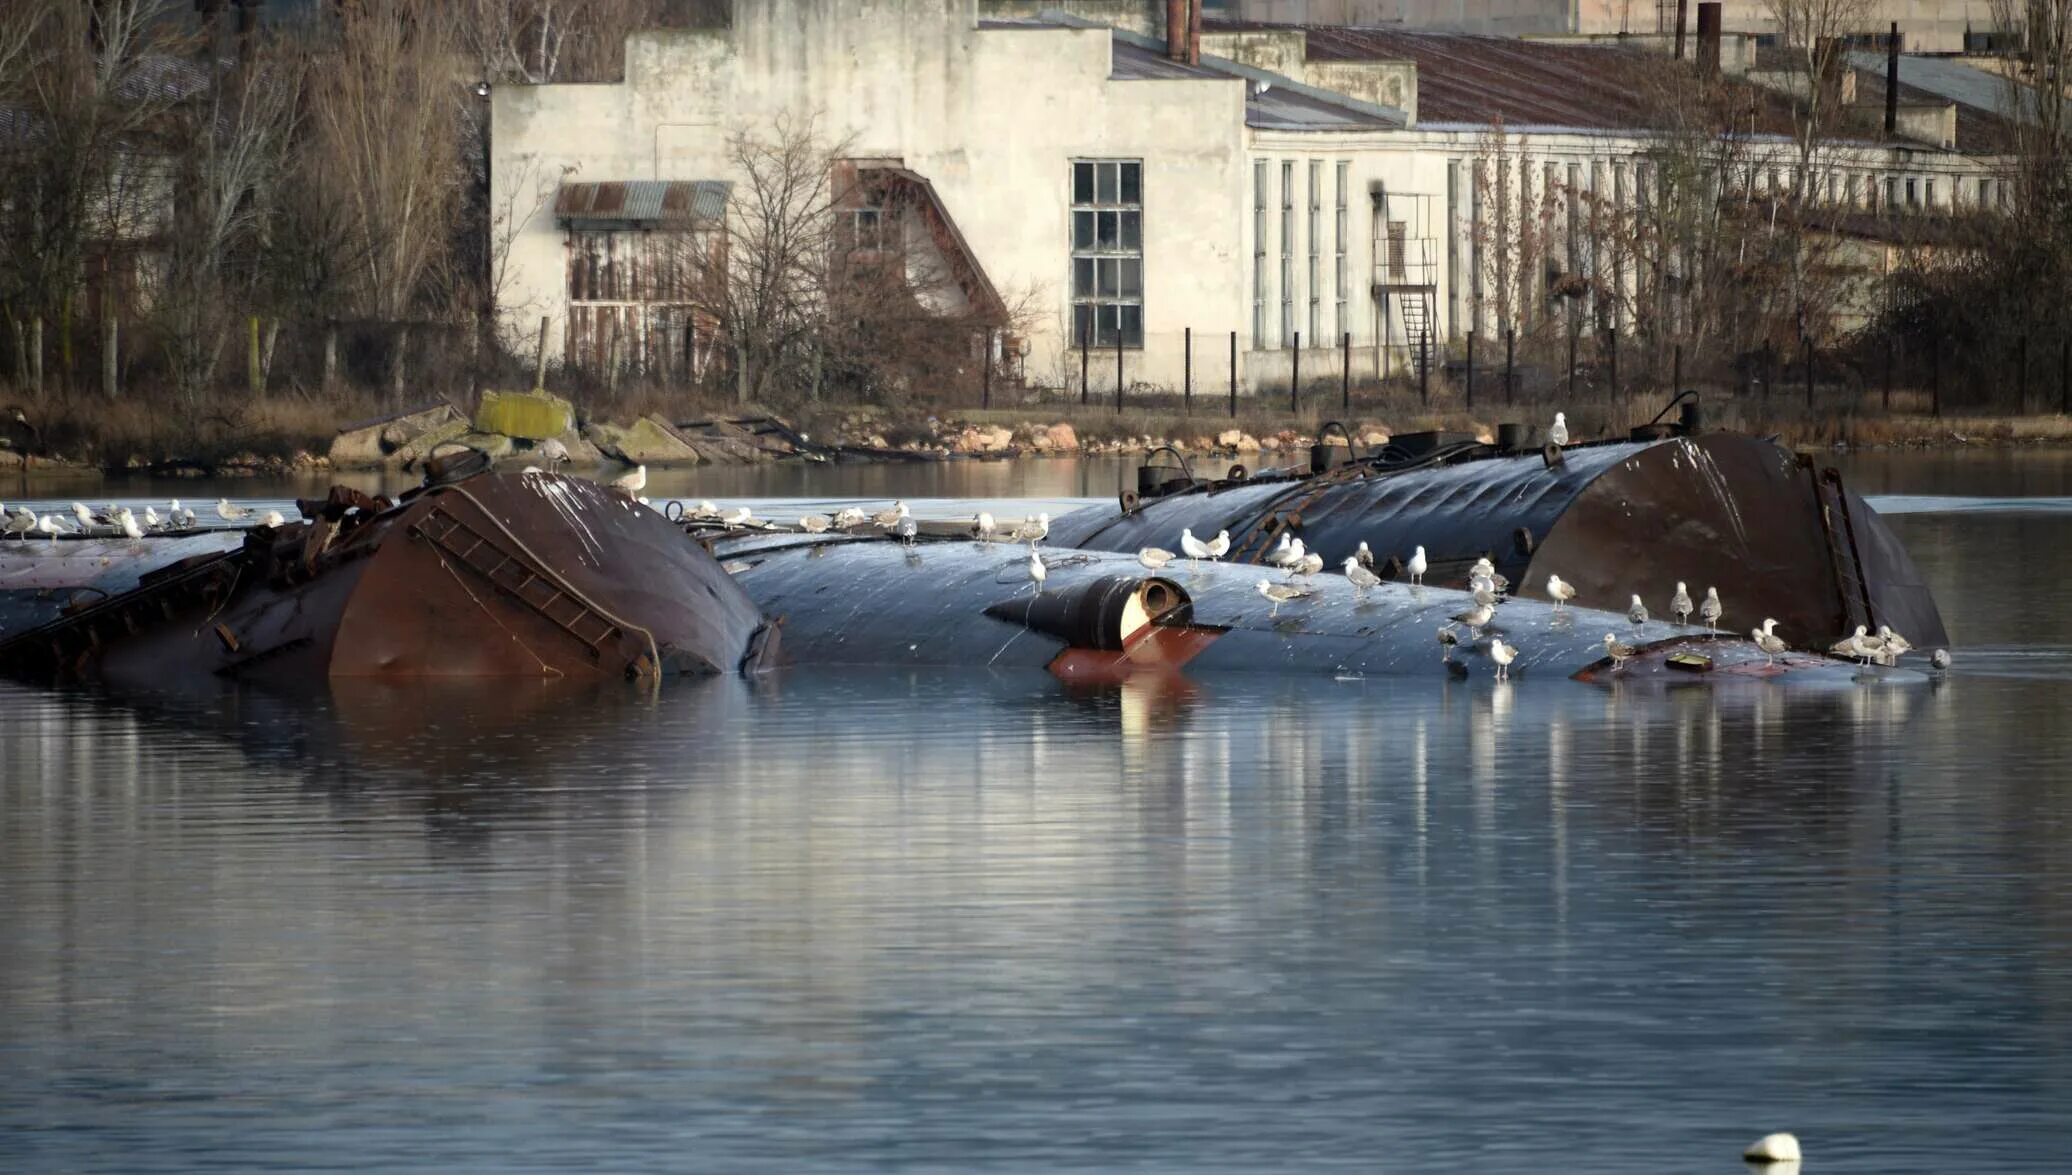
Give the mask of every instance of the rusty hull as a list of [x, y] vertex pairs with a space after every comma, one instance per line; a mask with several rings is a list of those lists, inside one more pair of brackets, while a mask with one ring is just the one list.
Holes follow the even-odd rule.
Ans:
[[772, 649], [759, 612], [714, 560], [655, 512], [579, 477], [484, 474], [415, 491], [395, 505], [339, 489], [326, 501], [303, 504], [307, 521], [248, 532], [242, 548], [177, 562], [146, 575], [136, 589], [80, 608], [0, 646], [0, 667], [30, 675], [81, 676], [145, 685], [201, 676], [292, 682], [340, 678], [605, 678], [665, 673], [728, 673], [758, 666]]

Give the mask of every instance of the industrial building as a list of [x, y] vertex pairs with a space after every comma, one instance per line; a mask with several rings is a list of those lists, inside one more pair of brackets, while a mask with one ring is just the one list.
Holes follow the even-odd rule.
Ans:
[[[1242, 387], [1285, 386], [1293, 368], [1333, 373], [1346, 353], [1355, 379], [1411, 362], [1472, 329], [1495, 330], [1532, 300], [1540, 277], [1496, 264], [1525, 210], [1583, 193], [1611, 208], [1645, 202], [1656, 132], [1634, 77], [1661, 62], [1632, 49], [1442, 33], [1281, 27], [1209, 20], [1180, 0], [1151, 33], [1097, 23], [1071, 11], [1011, 9], [976, 0], [772, 0], [738, 7], [730, 28], [639, 32], [629, 40], [622, 83], [498, 87], [493, 96], [493, 206], [518, 210], [509, 246], [507, 302], [548, 318], [547, 351], [568, 363], [659, 368], [696, 360], [698, 323], [651, 255], [655, 240], [728, 214], [730, 138], [812, 120], [863, 197], [853, 212], [858, 233], [887, 233], [868, 194], [899, 191], [944, 282], [933, 303], [964, 312], [1007, 298], [1038, 308], [999, 361], [1032, 385], [1075, 388], [1093, 352], [1101, 381], [1177, 389], [1188, 379], [1219, 390], [1232, 367]], [[1832, 158], [1828, 199], [1868, 210], [1947, 209], [1996, 200], [1991, 114], [1908, 86], [1893, 135], [1870, 129]], [[1773, 95], [1750, 125], [1748, 189], [1773, 190], [1790, 147], [1788, 114]], [[1728, 72], [1757, 64], [1745, 41], [1728, 38], [1707, 50]], [[1858, 104], [1880, 102], [1882, 89], [1850, 79]]]

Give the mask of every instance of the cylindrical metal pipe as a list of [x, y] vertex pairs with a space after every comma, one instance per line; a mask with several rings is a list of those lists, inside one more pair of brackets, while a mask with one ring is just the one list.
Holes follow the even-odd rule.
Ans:
[[1896, 136], [1899, 81], [1899, 64], [1902, 42], [1902, 36], [1897, 20], [1890, 22], [1887, 59], [1885, 117], [1884, 130], [1887, 137]]
[[1166, 29], [1167, 55], [1169, 59], [1178, 62], [1186, 62], [1188, 54], [1189, 0], [1166, 0]]
[[1709, 78], [1717, 76], [1720, 71], [1721, 50], [1722, 6], [1719, 0], [1701, 0], [1698, 6], [1697, 24], [1698, 32], [1698, 65], [1701, 76]]

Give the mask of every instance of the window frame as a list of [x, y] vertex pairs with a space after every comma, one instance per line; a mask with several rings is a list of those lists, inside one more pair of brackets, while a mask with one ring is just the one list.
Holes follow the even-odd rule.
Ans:
[[1068, 175], [1068, 293], [1071, 310], [1071, 346], [1104, 349], [1142, 350], [1145, 345], [1144, 299], [1143, 162], [1142, 158], [1076, 157], [1070, 161]]

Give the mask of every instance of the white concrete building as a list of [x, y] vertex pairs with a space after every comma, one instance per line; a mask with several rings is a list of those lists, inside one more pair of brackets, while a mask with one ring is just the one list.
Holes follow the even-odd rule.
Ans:
[[[1479, 241], [1551, 183], [1639, 200], [1650, 143], [1616, 68], [1624, 50], [1457, 38], [1379, 40], [1317, 56], [1304, 30], [1209, 30], [1191, 62], [1184, 35], [1175, 43], [1055, 14], [980, 20], [977, 0], [765, 0], [738, 7], [730, 30], [641, 32], [629, 40], [624, 83], [501, 87], [493, 94], [493, 207], [534, 210], [511, 237], [509, 304], [550, 319], [550, 356], [669, 365], [684, 317], [637, 262], [645, 234], [691, 223], [724, 201], [729, 135], [765, 133], [781, 119], [816, 118], [829, 141], [846, 141], [854, 167], [919, 187], [973, 271], [964, 295], [1026, 293], [1040, 308], [1021, 368], [1028, 383], [1079, 388], [1083, 362], [1095, 395], [1114, 389], [1118, 339], [1125, 384], [1222, 392], [1236, 351], [1240, 384], [1285, 388], [1300, 335], [1304, 376], [1335, 379], [1348, 338], [1354, 379], [1405, 359], [1427, 333], [1435, 348], [1530, 294], [1496, 296]], [[1863, 146], [1865, 191], [1903, 175], [1936, 184], [1934, 202], [1975, 190], [1981, 163], [1937, 142]], [[1488, 155], [1492, 117], [1506, 122], [1505, 198], [1486, 201], [1496, 177], [1475, 178]]]

